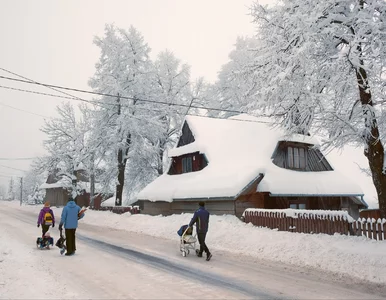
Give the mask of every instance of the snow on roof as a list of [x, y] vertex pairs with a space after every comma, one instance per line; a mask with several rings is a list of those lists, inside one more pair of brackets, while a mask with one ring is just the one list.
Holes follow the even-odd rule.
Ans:
[[362, 189], [337, 171], [315, 172], [305, 172], [289, 170], [278, 167], [272, 163], [271, 157], [279, 141], [290, 141], [306, 143], [312, 145], [319, 145], [319, 141], [314, 137], [299, 135], [288, 135], [280, 128], [271, 126], [273, 120], [265, 118], [258, 118], [246, 115], [241, 115], [226, 119], [221, 119], [193, 116], [189, 116], [185, 119], [195, 138], [193, 143], [170, 150], [168, 156], [173, 157], [195, 152], [205, 154], [209, 165], [200, 171], [176, 175], [163, 174], [143, 189], [138, 195], [138, 199], [170, 201], [174, 199], [187, 199], [227, 197], [234, 198], [250, 183], [262, 174], [265, 176], [258, 186], [258, 191], [266, 191], [273, 194], [300, 195], [363, 195]]
[[61, 178], [61, 179], [54, 183], [44, 183], [41, 185], [40, 185], [39, 189], [45, 189], [62, 188], [66, 188], [71, 187], [71, 181], [67, 178]]

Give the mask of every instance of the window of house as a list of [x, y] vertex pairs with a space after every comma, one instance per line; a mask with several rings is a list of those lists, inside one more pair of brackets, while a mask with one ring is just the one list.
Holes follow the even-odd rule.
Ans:
[[186, 157], [182, 158], [182, 173], [185, 173], [192, 172], [192, 157]]
[[306, 209], [306, 204], [302, 203], [292, 203], [291, 205], [290, 203], [290, 208], [293, 209]]
[[288, 168], [295, 169], [305, 169], [306, 165], [306, 158], [305, 149], [300, 147], [288, 147], [287, 154], [287, 156]]

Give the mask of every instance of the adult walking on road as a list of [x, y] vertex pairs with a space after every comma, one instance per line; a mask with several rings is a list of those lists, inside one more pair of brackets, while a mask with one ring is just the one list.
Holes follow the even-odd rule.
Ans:
[[75, 233], [78, 226], [78, 220], [84, 217], [84, 212], [79, 215], [81, 208], [77, 205], [72, 197], [70, 197], [68, 202], [62, 211], [61, 220], [59, 226], [59, 230], [62, 231], [64, 225], [66, 240], [66, 248], [67, 252], [65, 254], [66, 256], [70, 256], [74, 254], [76, 250], [76, 242]]
[[192, 228], [193, 224], [196, 224], [197, 235], [200, 246], [200, 250], [196, 253], [198, 257], [202, 257], [203, 252], [205, 251], [207, 256], [206, 260], [208, 261], [211, 259], [212, 255], [209, 250], [205, 242], [207, 231], [208, 233], [209, 219], [209, 213], [205, 208], [205, 203], [203, 202], [199, 202], [199, 207], [194, 214], [188, 226]]

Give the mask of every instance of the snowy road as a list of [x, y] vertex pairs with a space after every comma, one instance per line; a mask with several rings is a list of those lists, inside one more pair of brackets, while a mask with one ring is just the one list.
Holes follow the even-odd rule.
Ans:
[[[72, 257], [60, 256], [57, 247], [50, 250], [38, 250], [33, 243], [41, 230], [36, 228], [36, 215], [30, 212], [0, 205], [0, 235], [1, 239], [0, 256], [0, 299], [136, 299], [140, 298], [145, 299], [265, 299], [269, 298], [284, 299], [292, 298], [301, 299], [384, 299], [386, 294], [385, 286], [380, 286], [358, 283], [348, 278], [336, 278], [327, 274], [308, 269], [302, 269], [260, 261], [244, 256], [235, 257], [227, 253], [214, 253], [213, 259], [209, 262], [191, 255], [185, 258], [181, 256], [178, 250], [178, 241], [172, 242], [166, 240], [119, 230], [110, 230], [81, 223], [77, 233], [77, 254]], [[52, 230], [55, 240], [58, 235], [57, 227]]]

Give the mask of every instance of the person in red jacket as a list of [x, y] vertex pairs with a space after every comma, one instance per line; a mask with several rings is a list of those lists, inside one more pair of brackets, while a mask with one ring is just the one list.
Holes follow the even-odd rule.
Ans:
[[202, 257], [203, 252], [205, 251], [207, 255], [207, 256], [206, 260], [209, 261], [211, 259], [212, 255], [209, 250], [205, 242], [206, 235], [208, 231], [209, 221], [209, 213], [205, 208], [205, 203], [203, 202], [199, 202], [199, 208], [194, 214], [189, 224], [189, 227], [191, 227], [196, 223], [197, 236], [199, 241], [200, 246], [200, 250], [196, 253], [198, 257]]
[[38, 217], [37, 226], [38, 227], [42, 226], [42, 237], [44, 237], [44, 236], [49, 229], [50, 226], [54, 227], [55, 225], [55, 219], [54, 214], [51, 208], [50, 207], [50, 202], [46, 201], [48, 202], [45, 202], [44, 206], [41, 210]]

